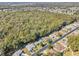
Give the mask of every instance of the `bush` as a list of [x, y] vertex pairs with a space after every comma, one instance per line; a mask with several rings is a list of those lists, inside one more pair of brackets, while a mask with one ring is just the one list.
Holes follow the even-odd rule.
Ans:
[[29, 43], [30, 42], [34, 42], [37, 38], [38, 40], [38, 36], [39, 37], [45, 36], [48, 32], [50, 32], [65, 20], [62, 19], [67, 19], [67, 21], [72, 21], [70, 20], [71, 16], [67, 15], [52, 13], [48, 12], [34, 11], [20, 11], [20, 12], [18, 11], [16, 12], [5, 12], [7, 13], [3, 12], [0, 12], [0, 38], [1, 38], [0, 40], [2, 40], [0, 45], [1, 49], [0, 50], [2, 49], [3, 52], [5, 52], [4, 55], [11, 55], [7, 53], [9, 53], [12, 52], [8, 50], [10, 50], [14, 51], [20, 48], [25, 44]]

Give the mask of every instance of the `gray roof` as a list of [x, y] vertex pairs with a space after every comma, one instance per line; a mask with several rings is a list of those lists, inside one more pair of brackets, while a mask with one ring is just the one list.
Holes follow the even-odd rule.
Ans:
[[22, 50], [19, 50], [15, 52], [12, 56], [20, 56], [20, 55], [22, 52]]
[[26, 45], [26, 47], [29, 51], [34, 47], [35, 47], [34, 43]]

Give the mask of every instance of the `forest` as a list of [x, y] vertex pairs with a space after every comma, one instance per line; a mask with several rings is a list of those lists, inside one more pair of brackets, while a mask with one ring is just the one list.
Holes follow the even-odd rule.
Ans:
[[44, 36], [49, 33], [56, 28], [65, 21], [70, 22], [72, 19], [73, 18], [69, 15], [54, 13], [52, 13], [45, 11], [44, 12], [35, 10], [33, 11], [19, 11], [13, 12], [9, 11], [5, 12], [0, 12], [0, 55], [12, 55], [12, 53], [13, 53], [17, 50], [21, 48], [26, 44], [33, 42], [39, 39], [39, 38]]

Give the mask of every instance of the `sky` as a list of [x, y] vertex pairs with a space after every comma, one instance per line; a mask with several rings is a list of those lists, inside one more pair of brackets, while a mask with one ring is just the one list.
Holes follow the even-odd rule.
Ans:
[[0, 0], [0, 2], [79, 2], [79, 0]]

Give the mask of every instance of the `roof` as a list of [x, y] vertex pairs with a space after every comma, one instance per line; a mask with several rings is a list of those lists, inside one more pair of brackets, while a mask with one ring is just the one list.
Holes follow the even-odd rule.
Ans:
[[19, 50], [15, 52], [12, 56], [20, 56], [20, 55], [22, 52], [22, 50]]
[[35, 47], [34, 43], [26, 45], [26, 46], [25, 49], [26, 47], [29, 51], [34, 47]]

